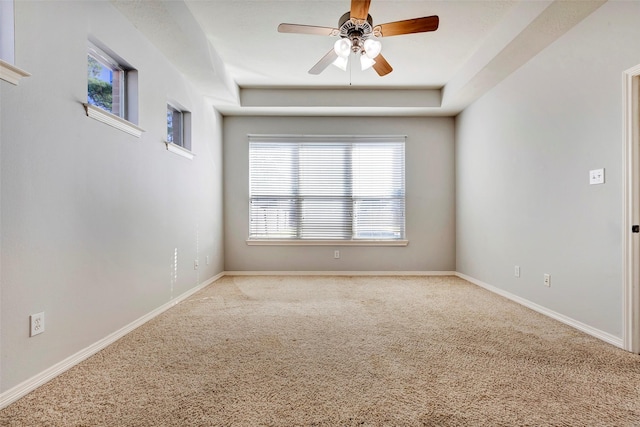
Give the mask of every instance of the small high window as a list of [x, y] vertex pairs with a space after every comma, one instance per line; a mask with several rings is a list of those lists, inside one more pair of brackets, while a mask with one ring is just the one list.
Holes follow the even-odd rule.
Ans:
[[101, 50], [94, 46], [90, 46], [87, 57], [88, 61], [88, 103], [122, 118], [125, 118], [125, 103], [126, 73], [125, 69], [121, 66], [112, 58]]
[[166, 141], [168, 146], [177, 146], [185, 150], [190, 151], [191, 149], [191, 140], [190, 136], [191, 132], [191, 114], [183, 108], [172, 104], [167, 104], [167, 137]]
[[8, 1], [0, 1], [0, 60], [10, 64], [14, 64], [15, 51], [14, 32], [14, 0], [10, 0]]
[[124, 61], [89, 42], [87, 57], [87, 100], [84, 104], [87, 116], [119, 129], [139, 138], [144, 131], [138, 125], [137, 71]]
[[14, 11], [14, 0], [0, 0], [0, 79], [8, 82], [17, 86], [21, 78], [30, 76], [29, 73], [15, 66], [15, 34]]

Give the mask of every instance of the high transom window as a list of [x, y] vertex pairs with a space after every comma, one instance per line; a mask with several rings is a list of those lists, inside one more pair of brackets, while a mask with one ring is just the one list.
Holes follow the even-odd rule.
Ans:
[[295, 136], [249, 135], [250, 167], [250, 209], [249, 240], [291, 240], [318, 241], [329, 240], [352, 241], [399, 241], [405, 239], [405, 136]]
[[90, 44], [87, 57], [88, 63], [88, 103], [120, 117], [125, 118], [125, 81], [126, 73], [124, 69], [111, 57], [98, 48]]

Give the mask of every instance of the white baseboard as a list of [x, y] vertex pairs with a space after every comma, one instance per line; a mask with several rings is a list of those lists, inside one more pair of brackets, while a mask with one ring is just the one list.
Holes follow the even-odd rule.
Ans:
[[120, 329], [114, 332], [93, 344], [54, 365], [42, 372], [10, 389], [0, 394], [0, 409], [4, 408], [59, 375], [108, 346], [140, 326], [172, 307], [181, 302], [193, 294], [221, 278], [226, 274], [220, 273], [216, 275], [152, 311]]
[[594, 337], [620, 348], [623, 348], [623, 339], [598, 329], [544, 307], [518, 296], [506, 291], [461, 273], [454, 274], [461, 278], [485, 289], [493, 293], [497, 294], [542, 314], [574, 328]]
[[457, 272], [453, 271], [225, 271], [225, 276], [301, 276], [455, 276]]

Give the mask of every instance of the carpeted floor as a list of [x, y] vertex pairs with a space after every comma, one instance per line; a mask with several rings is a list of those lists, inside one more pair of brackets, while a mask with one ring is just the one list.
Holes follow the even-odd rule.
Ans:
[[623, 351], [454, 277], [272, 277], [225, 277], [0, 412], [1, 426], [538, 426], [640, 426], [640, 357]]

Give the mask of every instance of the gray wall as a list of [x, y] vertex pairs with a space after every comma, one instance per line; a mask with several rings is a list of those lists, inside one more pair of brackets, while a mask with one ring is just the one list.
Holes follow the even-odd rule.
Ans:
[[[223, 270], [222, 223], [222, 168], [221, 119], [192, 86], [107, 2], [34, 2], [16, 1], [16, 64], [33, 75], [16, 86], [0, 81], [1, 133], [1, 364], [0, 391], [5, 391], [146, 314]], [[86, 48], [89, 36], [99, 40], [139, 70], [139, 125], [146, 131], [140, 140], [85, 116], [81, 103], [87, 100]], [[169, 153], [162, 142], [166, 134], [166, 100], [176, 100], [192, 111], [194, 161]], [[28, 338], [29, 314], [45, 311], [46, 332], [33, 338]], [[174, 248], [178, 249], [177, 278], [172, 279]], [[194, 270], [194, 259], [200, 262], [199, 270]]]
[[[615, 336], [622, 337], [622, 175], [623, 171], [622, 98], [622, 72], [640, 62], [640, 2], [608, 2], [463, 112], [456, 120], [457, 244], [457, 271], [463, 273]], [[588, 171], [596, 168], [606, 168], [606, 184], [591, 186], [588, 182]], [[543, 273], [551, 273], [551, 288], [543, 286]], [[521, 278], [514, 278], [514, 265], [521, 265]]]
[[[453, 271], [455, 266], [454, 118], [431, 118], [287, 117], [224, 117], [224, 166], [225, 254], [225, 269], [229, 271], [257, 270], [261, 271]], [[247, 133], [266, 134], [407, 134], [406, 151], [406, 233], [410, 244], [406, 247], [373, 247], [250, 246], [246, 244], [248, 233], [248, 144]], [[340, 249], [341, 259], [333, 259], [333, 249]]]

